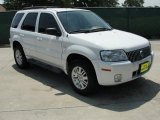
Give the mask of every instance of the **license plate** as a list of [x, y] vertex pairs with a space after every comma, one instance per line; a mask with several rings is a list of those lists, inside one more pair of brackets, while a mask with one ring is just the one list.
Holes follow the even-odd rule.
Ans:
[[149, 62], [147, 62], [140, 65], [140, 73], [142, 73], [146, 72], [149, 68]]

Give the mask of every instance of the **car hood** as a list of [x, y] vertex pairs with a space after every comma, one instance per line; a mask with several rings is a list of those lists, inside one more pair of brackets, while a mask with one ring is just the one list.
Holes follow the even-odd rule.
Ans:
[[149, 41], [146, 39], [137, 35], [130, 33], [114, 29], [114, 30], [98, 32], [86, 33], [70, 34], [70, 37], [72, 41], [73, 39], [72, 43], [77, 41], [80, 44], [87, 45], [91, 45], [93, 48], [94, 44], [97, 48], [97, 46], [101, 49], [106, 50], [123, 49], [126, 51], [129, 51], [142, 48], [149, 46]]

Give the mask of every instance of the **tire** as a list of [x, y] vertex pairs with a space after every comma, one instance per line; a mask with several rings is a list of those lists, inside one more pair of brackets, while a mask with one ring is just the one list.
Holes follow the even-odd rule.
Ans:
[[82, 95], [89, 95], [95, 92], [97, 88], [98, 84], [97, 79], [94, 68], [93, 67], [91, 64], [91, 63], [83, 61], [84, 60], [75, 60], [71, 62], [69, 66], [69, 77], [71, 84], [72, 87], [75, 91], [76, 92]]
[[22, 47], [18, 45], [16, 47], [15, 45], [14, 52], [14, 57], [16, 64], [19, 68], [23, 69], [27, 68], [28, 64], [27, 60]]

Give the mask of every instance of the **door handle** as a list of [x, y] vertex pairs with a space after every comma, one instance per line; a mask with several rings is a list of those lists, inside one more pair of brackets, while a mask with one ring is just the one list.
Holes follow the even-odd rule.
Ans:
[[21, 37], [24, 37], [24, 34], [20, 34]]
[[41, 37], [37, 37], [38, 42], [39, 41], [42, 41], [42, 38]]

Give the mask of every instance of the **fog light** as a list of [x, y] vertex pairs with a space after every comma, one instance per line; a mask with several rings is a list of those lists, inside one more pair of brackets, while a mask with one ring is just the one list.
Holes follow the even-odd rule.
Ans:
[[122, 75], [120, 74], [116, 74], [114, 77], [114, 81], [117, 82], [121, 82], [122, 78]]

